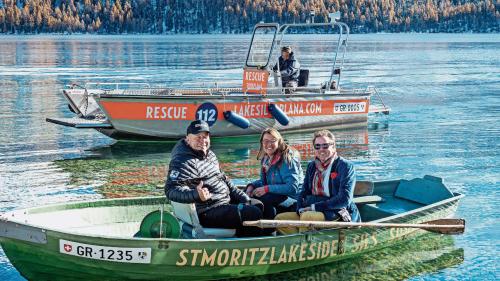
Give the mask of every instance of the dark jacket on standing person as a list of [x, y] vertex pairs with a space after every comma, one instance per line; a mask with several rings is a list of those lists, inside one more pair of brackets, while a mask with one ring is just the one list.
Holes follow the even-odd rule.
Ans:
[[315, 174], [316, 168], [315, 161], [311, 161], [308, 165], [302, 190], [298, 200], [297, 210], [304, 207], [308, 207], [314, 204], [315, 210], [324, 214], [326, 220], [335, 220], [338, 216], [337, 212], [344, 207], [349, 213], [353, 222], [357, 222], [362, 221], [357, 207], [353, 200], [354, 189], [356, 182], [355, 170], [353, 164], [341, 157], [337, 157], [334, 161], [329, 172], [329, 182], [328, 184], [330, 197], [313, 195], [312, 192], [313, 179]]
[[[221, 170], [216, 155], [210, 150], [205, 154], [201, 151], [194, 150], [187, 144], [185, 139], [181, 139], [175, 146], [172, 151], [171, 159], [165, 189], [166, 197], [173, 201], [181, 203], [195, 203], [198, 214], [203, 213], [212, 208], [222, 205], [232, 203], [236, 204], [249, 202], [250, 198], [233, 184]], [[196, 188], [200, 181], [203, 181], [203, 187], [207, 188], [211, 194], [211, 198], [204, 202], [200, 198]]]
[[273, 71], [277, 71], [278, 69], [278, 65], [279, 63], [279, 70], [280, 72], [283, 85], [290, 81], [294, 81], [298, 82], [299, 75], [300, 69], [300, 63], [295, 59], [294, 54], [295, 53], [291, 52], [288, 59], [284, 60], [282, 56], [279, 57], [278, 63], [273, 67]]

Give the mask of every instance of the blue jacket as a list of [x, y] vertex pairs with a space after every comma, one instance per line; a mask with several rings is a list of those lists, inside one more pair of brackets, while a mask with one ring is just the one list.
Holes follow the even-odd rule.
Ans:
[[297, 206], [298, 209], [314, 204], [315, 210], [324, 213], [326, 221], [336, 219], [338, 210], [345, 207], [350, 214], [353, 222], [359, 222], [361, 219], [359, 212], [353, 200], [354, 193], [354, 189], [356, 182], [355, 170], [353, 164], [341, 157], [338, 157], [334, 162], [329, 173], [330, 175], [334, 172], [336, 173], [336, 177], [332, 179], [332, 176], [329, 177], [329, 191], [330, 197], [318, 196], [311, 194], [313, 178], [316, 170], [315, 162], [313, 160], [308, 164], [301, 194], [300, 194]]
[[[298, 152], [294, 151], [290, 162], [284, 159], [282, 159], [275, 164], [271, 166], [266, 174], [266, 182], [269, 188], [269, 192], [277, 194], [286, 195], [294, 199], [297, 199], [299, 193], [303, 182], [303, 172], [300, 163], [300, 156]], [[264, 186], [264, 174], [261, 168], [260, 179], [251, 183], [255, 188]]]

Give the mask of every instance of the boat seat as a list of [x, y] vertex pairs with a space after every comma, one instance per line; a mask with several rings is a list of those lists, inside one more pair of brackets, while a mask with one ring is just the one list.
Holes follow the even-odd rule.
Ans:
[[384, 199], [381, 197], [377, 195], [371, 195], [369, 196], [364, 196], [354, 197], [353, 201], [358, 205], [363, 204], [368, 204], [384, 202]]
[[444, 185], [441, 178], [426, 175], [422, 178], [417, 178], [410, 180], [401, 180], [394, 194], [394, 197], [407, 200], [421, 204], [426, 205], [432, 204], [440, 201], [454, 197], [453, 193]]
[[308, 86], [309, 74], [309, 70], [307, 69], [300, 69], [299, 73], [298, 82], [298, 87], [304, 87]]
[[371, 181], [356, 181], [355, 187], [354, 190], [354, 196], [359, 196], [372, 195], [374, 190], [374, 183]]
[[195, 204], [191, 203], [188, 204], [171, 201], [170, 204], [172, 205], [174, 214], [178, 219], [182, 221], [183, 236], [186, 236], [186, 238], [206, 238], [229, 237], [235, 237], [236, 229], [214, 228], [206, 228], [201, 226], [196, 210]]

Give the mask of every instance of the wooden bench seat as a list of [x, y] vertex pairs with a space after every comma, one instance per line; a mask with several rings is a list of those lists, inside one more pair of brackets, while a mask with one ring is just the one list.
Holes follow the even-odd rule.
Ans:
[[354, 197], [354, 202], [359, 205], [360, 204], [368, 204], [384, 202], [384, 200], [381, 196], [375, 195], [370, 195], [368, 196], [364, 196]]

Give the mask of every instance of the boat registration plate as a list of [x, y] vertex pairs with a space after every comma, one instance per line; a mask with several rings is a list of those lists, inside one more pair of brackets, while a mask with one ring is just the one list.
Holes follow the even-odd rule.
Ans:
[[334, 113], [340, 114], [345, 113], [366, 113], [367, 111], [366, 101], [362, 101], [360, 102], [335, 102], [334, 105]]
[[70, 255], [86, 258], [106, 261], [126, 263], [143, 263], [147, 264], [151, 263], [151, 248], [136, 248], [114, 247], [101, 246], [81, 243], [60, 239], [59, 242], [59, 249], [60, 253]]

